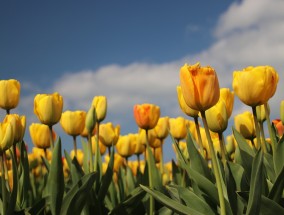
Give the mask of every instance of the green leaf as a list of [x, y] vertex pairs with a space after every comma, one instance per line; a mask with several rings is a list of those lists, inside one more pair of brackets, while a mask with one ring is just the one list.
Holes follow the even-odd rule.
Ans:
[[43, 211], [46, 207], [49, 197], [50, 196], [43, 198], [42, 198], [37, 202], [30, 208], [28, 210], [29, 213], [35, 215], [43, 214], [42, 213]]
[[238, 208], [237, 199], [237, 195], [235, 191], [236, 191], [236, 183], [234, 179], [232, 171], [227, 161], [225, 164], [224, 172], [225, 170], [225, 179], [226, 187], [225, 187], [227, 190], [228, 198], [233, 214], [237, 214]]
[[207, 162], [202, 156], [196, 147], [196, 146], [189, 131], [187, 133], [187, 147], [189, 155], [190, 161], [190, 167], [198, 172], [203, 175], [210, 180], [213, 181], [212, 175], [207, 163]]
[[127, 197], [124, 201], [117, 205], [115, 207], [110, 213], [111, 214], [145, 214], [145, 209], [140, 207], [143, 207], [141, 199], [145, 196], [145, 194], [144, 190], [140, 187], [136, 187]]
[[88, 159], [89, 151], [88, 147], [88, 143], [84, 140], [81, 138], [83, 153], [85, 155], [83, 159], [83, 168], [85, 173], [89, 173], [89, 172], [90, 168], [89, 170]]
[[259, 214], [260, 208], [259, 206], [261, 202], [262, 186], [261, 187], [263, 180], [263, 153], [260, 148], [257, 153], [253, 161], [252, 168], [249, 197], [247, 209], [246, 214], [247, 215], [252, 215]]
[[53, 154], [51, 162], [50, 171], [48, 176], [48, 180], [46, 189], [48, 189], [50, 197], [50, 207], [52, 214], [59, 214], [60, 212], [64, 191], [64, 181], [63, 168], [61, 150], [61, 141], [60, 137], [59, 137], [54, 145]]
[[162, 193], [158, 191], [152, 189], [142, 185], [140, 185], [141, 188], [151, 195], [158, 201], [160, 202], [165, 206], [169, 208], [177, 213], [187, 215], [193, 214], [194, 215], [201, 215], [203, 214], [191, 208], [179, 203], [174, 200], [173, 200]]
[[114, 147], [112, 147], [110, 159], [106, 172], [103, 177], [102, 179], [102, 183], [99, 190], [98, 195], [98, 200], [99, 198], [102, 202], [105, 197], [107, 193], [109, 187], [112, 180], [113, 173], [114, 159]]
[[279, 175], [281, 171], [283, 166], [284, 166], [284, 134], [276, 145], [275, 151], [273, 156], [274, 166], [275, 171], [277, 176]]
[[96, 177], [96, 173], [91, 173], [84, 175], [70, 190], [65, 196], [62, 203], [61, 211], [60, 215], [76, 214], [80, 214], [87, 201], [87, 199], [92, 189], [91, 189], [95, 181]]
[[212, 214], [212, 215], [215, 214], [215, 213], [205, 201], [197, 196], [195, 193], [187, 188], [179, 187], [178, 189], [180, 197], [184, 201], [187, 206], [199, 212], [207, 215]]
[[71, 173], [72, 183], [73, 184], [77, 183], [81, 178], [85, 174], [77, 160], [76, 156], [73, 157], [75, 158], [73, 158], [70, 170]]
[[276, 178], [276, 174], [274, 168], [273, 158], [272, 155], [271, 155], [267, 153], [265, 153], [264, 156], [264, 161], [263, 159], [265, 169], [266, 169], [267, 174], [269, 179], [273, 182], [275, 182]]
[[262, 195], [261, 198], [260, 210], [260, 214], [268, 215], [283, 214], [284, 214], [284, 208], [282, 207], [274, 201]]
[[12, 160], [13, 176], [13, 190], [12, 190], [8, 206], [7, 213], [8, 214], [13, 214], [15, 207], [17, 199], [18, 183], [18, 179], [17, 164], [16, 160], [14, 156], [14, 152], [13, 154], [11, 150], [10, 149], [10, 153]]
[[284, 166], [283, 166], [281, 171], [276, 180], [268, 196], [268, 198], [278, 203], [279, 203], [280, 198], [282, 197], [284, 186]]
[[253, 158], [255, 155], [255, 154], [254, 150], [250, 148], [250, 147], [242, 135], [233, 127], [233, 133], [236, 140], [238, 144], [239, 151], [241, 160], [241, 165], [243, 166], [249, 181], [250, 181], [251, 170], [252, 166], [251, 166], [253, 159]]

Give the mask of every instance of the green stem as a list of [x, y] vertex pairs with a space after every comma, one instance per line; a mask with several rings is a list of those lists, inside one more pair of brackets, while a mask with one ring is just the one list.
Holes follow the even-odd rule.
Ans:
[[95, 153], [95, 158], [94, 171], [97, 171], [99, 167], [98, 168], [99, 162], [99, 155], [100, 151], [99, 146], [99, 122], [97, 122], [96, 125], [96, 138]]
[[205, 111], [201, 111], [201, 113], [202, 119], [206, 134], [207, 140], [208, 140], [209, 148], [211, 154], [212, 160], [212, 164], [213, 170], [216, 180], [217, 187], [220, 205], [220, 209], [221, 215], [225, 215], [226, 213], [225, 205], [225, 201], [222, 184], [221, 171], [217, 162], [217, 157], [214, 149], [212, 140], [210, 134], [207, 122], [205, 115]]
[[[148, 138], [148, 129], [144, 130], [146, 131], [146, 142], [147, 146], [146, 144], [148, 154], [147, 159], [148, 168], [149, 182], [149, 187], [152, 188], [153, 188], [153, 183], [152, 168], [150, 160], [150, 150], [151, 150], [149, 145]], [[152, 195], [150, 195], [150, 206], [149, 215], [154, 215], [155, 210], [154, 199]]]
[[53, 138], [52, 125], [49, 126], [50, 134], [50, 143], [51, 151], [53, 152], [54, 145]]
[[92, 132], [88, 132], [88, 142], [90, 157], [90, 172], [94, 171], [93, 170], [93, 159], [92, 144], [92, 139], [91, 141], [92, 136]]
[[258, 122], [257, 117], [256, 111], [256, 107], [252, 107], [252, 109], [254, 120], [256, 135], [258, 146], [262, 146], [261, 147], [264, 153], [267, 153], [267, 148], [266, 150], [265, 142], [262, 142], [260, 138], [260, 131]]
[[275, 149], [277, 142], [275, 138], [275, 135], [273, 134], [272, 127], [269, 114], [268, 108], [268, 104], [266, 102], [264, 105], [265, 109], [266, 119], [269, 133], [271, 141], [272, 148], [272, 152], [273, 154], [275, 153]]
[[4, 159], [3, 153], [2, 151], [0, 155], [1, 163], [1, 173], [2, 173], [1, 177], [2, 181], [1, 180], [2, 188], [2, 213], [3, 215], [6, 214], [7, 208], [7, 199], [6, 186], [5, 188], [6, 184], [5, 176]]
[[6, 115], [9, 115], [10, 113], [10, 109], [7, 109], [6, 111]]
[[263, 122], [260, 122], [259, 124], [260, 128], [261, 140], [265, 145], [266, 143], [264, 131]]
[[163, 165], [164, 167], [163, 156], [163, 141], [165, 140], [161, 140], [162, 142], [161, 146], [159, 147], [161, 147], [161, 151], [160, 164], [160, 170], [161, 176], [163, 174], [164, 170], [162, 169], [164, 169]]
[[73, 140], [74, 150], [75, 156], [77, 159], [77, 147], [76, 136], [73, 136]]
[[198, 138], [198, 141], [197, 139], [200, 148], [200, 152], [203, 157], [205, 157], [205, 153], [204, 150], [201, 136], [200, 129], [198, 121], [198, 116], [196, 117], [194, 117], [195, 126]]

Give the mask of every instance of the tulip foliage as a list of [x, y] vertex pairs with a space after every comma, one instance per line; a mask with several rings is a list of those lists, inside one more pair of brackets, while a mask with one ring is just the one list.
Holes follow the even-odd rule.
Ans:
[[[133, 109], [133, 116], [137, 126], [137, 132], [122, 135], [120, 125], [116, 125], [111, 122], [105, 122], [107, 114], [107, 100], [105, 96], [95, 96], [88, 110], [70, 110], [63, 112], [65, 99], [58, 93], [36, 95], [34, 101], [34, 112], [39, 121], [29, 125], [29, 134], [34, 145], [30, 153], [25, 141], [26, 117], [13, 113], [20, 102], [20, 83], [16, 80], [0, 80], [0, 106], [5, 112], [0, 128], [0, 214], [76, 215], [107, 214], [189, 214], [197, 215], [218, 214], [224, 215], [247, 214], [284, 214], [284, 103], [281, 102], [279, 119], [269, 119], [273, 110], [269, 108], [268, 102], [275, 93], [279, 79], [276, 70], [270, 66], [247, 67], [242, 71], [233, 72], [232, 91], [228, 88], [220, 88], [217, 73], [211, 66], [203, 67], [198, 63], [194, 65], [185, 64], [180, 70], [180, 82], [177, 87], [177, 105], [185, 115], [179, 117], [161, 116], [160, 107], [153, 104], [136, 104]], [[251, 106], [251, 111], [235, 114], [232, 129], [227, 126], [233, 111], [235, 94], [246, 105]], [[65, 145], [54, 127], [58, 122], [73, 144], [74, 149], [70, 152], [64, 150]], [[176, 156], [170, 162], [164, 163], [164, 153], [163, 146], [169, 138]], [[223, 134], [231, 132], [226, 138]]]

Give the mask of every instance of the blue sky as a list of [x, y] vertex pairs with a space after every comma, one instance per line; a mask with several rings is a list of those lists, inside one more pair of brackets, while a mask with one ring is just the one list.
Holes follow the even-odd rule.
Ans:
[[[284, 62], [283, 58], [284, 48], [284, 5], [282, 0], [259, 0], [257, 4], [253, 0], [235, 1], [192, 1], [180, 0], [175, 2], [170, 0], [144, 1], [64, 1], [0, 1], [0, 79], [14, 78], [20, 81], [22, 89], [19, 107], [14, 112], [28, 116], [27, 129], [31, 122], [39, 122], [33, 113], [33, 98], [38, 93], [52, 93], [57, 91], [64, 96], [64, 110], [88, 109], [94, 96], [99, 95], [106, 95], [109, 103], [108, 114], [106, 120], [121, 125], [121, 133], [136, 132], [137, 128], [133, 116], [132, 109], [134, 104], [148, 102], [160, 105], [162, 115], [171, 117], [184, 116], [178, 106], [175, 88], [179, 83], [178, 76], [179, 68], [185, 63], [195, 63], [199, 60], [202, 65], [211, 65], [216, 69], [221, 87], [231, 87], [232, 72], [251, 65], [273, 65], [279, 73], [280, 79], [277, 92], [270, 103], [273, 118], [279, 117], [279, 101], [283, 100], [283, 74]], [[231, 123], [234, 115], [249, 109], [237, 100]], [[63, 133], [59, 125], [56, 130], [66, 143], [72, 140]], [[169, 142], [165, 147], [167, 151], [166, 161], [174, 156]], [[72, 144], [64, 143], [63, 148], [70, 149]], [[25, 139], [29, 142], [29, 135], [27, 131]], [[1, 117], [6, 113], [0, 111]]]

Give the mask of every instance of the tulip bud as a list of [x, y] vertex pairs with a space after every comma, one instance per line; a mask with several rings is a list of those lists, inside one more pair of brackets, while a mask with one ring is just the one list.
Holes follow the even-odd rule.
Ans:
[[104, 96], [96, 96], [93, 98], [92, 105], [93, 106], [95, 107], [97, 120], [99, 122], [103, 121], [105, 119], [107, 111], [107, 98]]
[[21, 85], [20, 87], [20, 82], [14, 79], [9, 79], [11, 80], [0, 80], [0, 107], [3, 109], [8, 110], [13, 109], [17, 107], [20, 99], [20, 91]]
[[216, 73], [214, 69], [209, 66], [205, 67], [201, 67], [199, 63], [193, 65], [189, 65], [185, 64], [180, 70], [180, 84], [182, 91], [183, 96], [186, 103], [192, 109], [200, 111], [204, 111], [215, 105], [218, 101], [220, 96], [220, 92], [218, 78]]
[[[263, 122], [266, 120], [266, 116], [265, 109], [264, 105], [258, 105], [260, 106], [256, 106], [256, 110], [257, 118], [258, 122], [262, 123]], [[270, 112], [269, 106], [267, 103], [268, 109]]]
[[157, 123], [160, 116], [160, 109], [158, 106], [151, 104], [144, 104], [140, 105], [135, 105], [134, 108], [134, 117], [137, 124], [140, 128], [145, 129], [151, 129], [155, 127]]
[[95, 110], [94, 106], [91, 106], [87, 113], [85, 122], [85, 126], [87, 129], [89, 134], [93, 134], [92, 133], [95, 127], [96, 123], [96, 108]]
[[280, 116], [283, 126], [284, 124], [284, 100], [281, 101], [280, 110]]
[[[96, 152], [96, 146], [97, 140], [96, 136], [92, 136], [91, 138], [92, 148], [92, 152], [95, 156]], [[99, 138], [99, 146], [100, 154], [103, 155], [104, 155], [106, 151], [106, 147]]]

